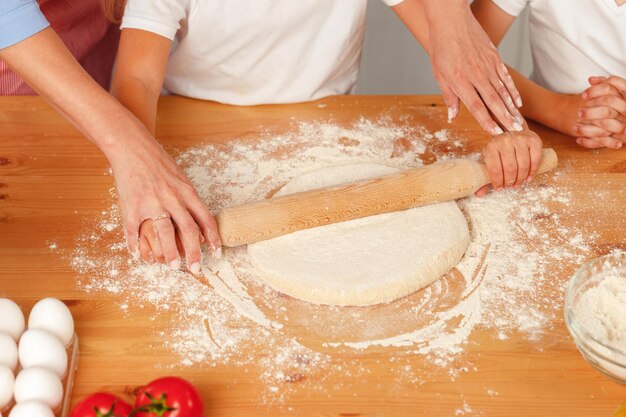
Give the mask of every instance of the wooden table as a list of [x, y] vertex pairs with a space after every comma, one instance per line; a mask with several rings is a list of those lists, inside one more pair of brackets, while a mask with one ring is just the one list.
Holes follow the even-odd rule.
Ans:
[[[328, 393], [298, 391], [280, 405], [258, 403], [262, 391], [255, 370], [228, 366], [186, 368], [180, 371], [159, 369], [152, 365], [169, 355], [152, 337], [149, 312], [139, 312], [126, 319], [112, 296], [95, 296], [76, 289], [76, 274], [68, 263], [68, 254], [82, 226], [111, 204], [112, 177], [106, 175], [107, 161], [95, 148], [40, 98], [0, 98], [0, 296], [12, 298], [26, 308], [44, 296], [55, 296], [67, 302], [75, 315], [82, 353], [74, 394], [74, 401], [96, 389], [121, 393], [164, 373], [177, 372], [197, 383], [206, 401], [210, 416], [338, 415], [347, 416], [409, 415], [452, 416], [466, 400], [475, 411], [465, 415], [504, 416], [609, 416], [626, 397], [626, 388], [599, 375], [582, 358], [569, 338], [563, 321], [555, 323], [555, 339], [547, 342], [544, 351], [529, 348], [523, 339], [511, 339], [496, 346], [486, 342], [470, 355], [479, 370], [463, 374], [457, 381], [436, 377], [418, 386], [395, 381], [385, 366], [385, 353], [360, 354], [373, 372], [352, 382], [343, 391]], [[462, 131], [469, 151], [479, 150], [488, 139], [465, 111], [454, 125], [446, 124], [441, 99], [427, 96], [379, 97], [331, 97], [318, 103], [238, 108], [173, 97], [160, 99], [157, 137], [165, 146], [184, 149], [205, 140], [220, 142], [255, 130], [258, 125], [281, 128], [290, 118], [313, 119], [332, 113], [338, 123], [349, 122], [361, 116], [372, 117], [391, 108], [396, 112], [418, 118], [424, 112], [438, 116], [422, 120], [428, 129], [448, 128]], [[626, 226], [624, 219], [626, 172], [626, 151], [591, 151], [578, 148], [571, 139], [539, 126], [535, 126], [547, 146], [556, 148], [562, 164], [572, 164], [568, 181], [577, 185], [573, 203], [579, 219], [566, 219], [573, 222], [599, 216], [596, 229], [601, 243], [594, 250], [600, 255], [615, 247], [626, 247]], [[585, 193], [590, 189], [602, 189], [619, 196], [619, 204], [599, 213]], [[53, 236], [60, 249], [50, 252], [48, 245]], [[487, 396], [484, 386], [494, 387], [498, 396]], [[342, 378], [339, 374], [326, 379], [329, 383]]]

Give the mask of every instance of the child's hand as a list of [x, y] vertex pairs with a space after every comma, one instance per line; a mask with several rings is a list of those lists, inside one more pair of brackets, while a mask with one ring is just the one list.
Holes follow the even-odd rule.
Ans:
[[588, 148], [598, 148], [605, 147], [615, 149], [620, 149], [626, 141], [626, 79], [614, 76], [609, 78], [603, 77], [590, 77], [589, 82], [592, 86], [583, 92], [581, 106], [578, 112], [578, 120], [575, 131], [576, 140], [579, 145]]
[[[529, 130], [525, 130], [521, 132], [509, 132], [493, 137], [485, 148], [483, 153], [486, 166], [491, 179], [493, 189], [498, 190], [508, 187], [517, 187], [528, 181], [532, 180], [538, 169], [542, 158], [542, 142], [537, 134]], [[488, 185], [478, 190], [475, 194], [480, 197], [487, 193]]]

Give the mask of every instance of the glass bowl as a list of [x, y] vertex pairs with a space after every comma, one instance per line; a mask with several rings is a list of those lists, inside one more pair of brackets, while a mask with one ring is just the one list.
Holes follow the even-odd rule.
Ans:
[[[594, 259], [582, 266], [574, 275], [567, 287], [564, 311], [566, 324], [578, 349], [586, 360], [597, 370], [614, 381], [626, 385], [626, 335], [619, 336], [611, 335], [604, 326], [609, 321], [626, 320], [626, 317], [618, 318], [618, 310], [610, 310], [607, 317], [590, 311], [589, 307], [597, 306], [601, 303], [606, 304], [606, 299], [600, 300], [596, 298], [599, 290], [610, 286], [614, 289], [626, 287], [626, 252], [619, 252]], [[622, 299], [626, 299], [626, 295], [621, 295]]]

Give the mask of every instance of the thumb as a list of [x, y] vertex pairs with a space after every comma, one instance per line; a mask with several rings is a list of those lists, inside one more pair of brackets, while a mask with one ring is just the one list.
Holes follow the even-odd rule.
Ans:
[[607, 78], [603, 76], [590, 76], [588, 79], [589, 84], [592, 85], [596, 85], [601, 83], [607, 81]]
[[489, 189], [489, 185], [485, 185], [475, 192], [475, 196], [480, 197], [484, 196], [487, 194]]

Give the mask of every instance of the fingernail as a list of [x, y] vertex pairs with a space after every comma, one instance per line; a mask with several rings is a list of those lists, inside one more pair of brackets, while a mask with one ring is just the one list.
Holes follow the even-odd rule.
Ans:
[[526, 182], [530, 182], [533, 181], [533, 177], [531, 174], [529, 177], [528, 175]]
[[518, 132], [523, 130], [523, 126], [520, 123], [516, 122], [513, 125], [513, 127], [514, 131], [518, 131]]
[[169, 263], [170, 268], [174, 270], [180, 270], [181, 266], [181, 260], [179, 259], [175, 259]]
[[618, 149], [622, 148], [623, 144], [624, 143], [620, 142], [616, 144], [616, 148]]
[[496, 135], [500, 135], [504, 133], [504, 131], [498, 126], [497, 126], [492, 130], [492, 134]]
[[455, 107], [451, 108], [448, 108], [448, 122], [452, 122], [452, 120], [454, 120], [458, 114], [459, 109], [457, 108], [459, 107]]
[[203, 234], [200, 234], [200, 242], [203, 243], [206, 241], [205, 236], [204, 238]]
[[518, 123], [523, 126], [524, 122], [523, 116], [520, 115], [522, 114], [518, 114], [515, 118]]
[[198, 275], [200, 272], [201, 267], [199, 262], [192, 263], [189, 269], [190, 272], [195, 275]]
[[588, 95], [588, 94], [586, 91], [582, 93], [582, 97], [583, 99], [587, 99]]
[[219, 247], [214, 251], [214, 257], [217, 259], [221, 259], [222, 257], [222, 249], [223, 248]]
[[521, 97], [518, 97], [515, 99], [515, 103], [518, 108], [520, 108], [524, 105], [523, 104]]

